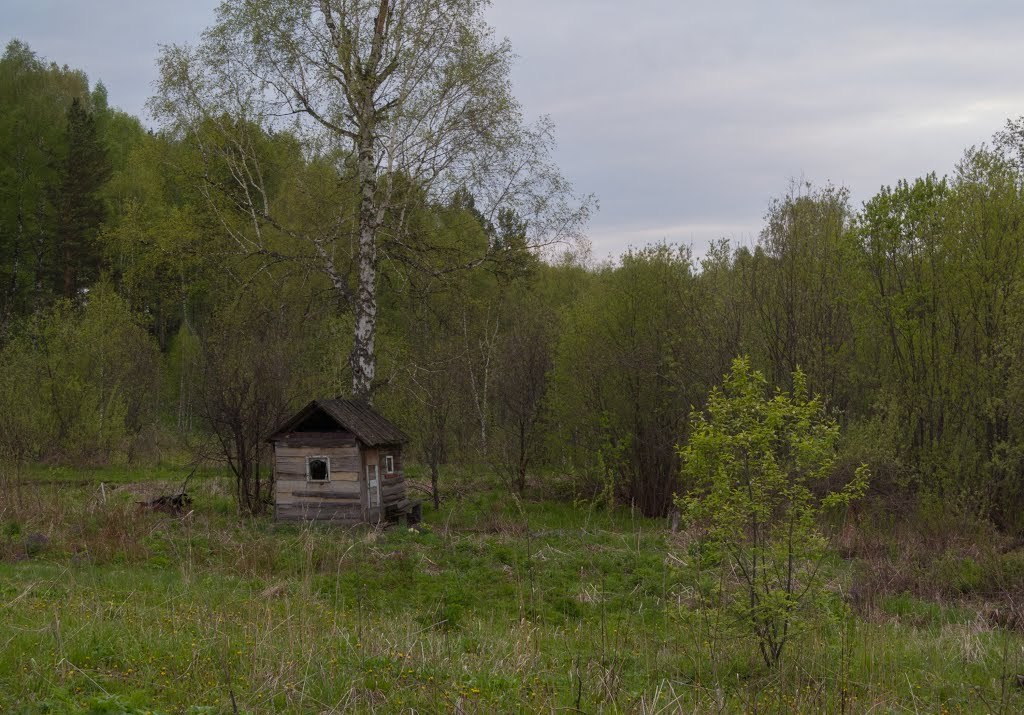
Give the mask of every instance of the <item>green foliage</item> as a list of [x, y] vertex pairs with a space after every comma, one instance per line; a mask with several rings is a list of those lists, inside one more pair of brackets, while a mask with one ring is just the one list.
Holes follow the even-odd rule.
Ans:
[[914, 483], [950, 501], [973, 502], [975, 510], [1009, 524], [1022, 495], [1018, 478], [1020, 422], [1016, 419], [1012, 396], [1018, 378], [1021, 293], [1019, 289], [1024, 263], [1021, 240], [1024, 227], [1024, 200], [1021, 177], [1010, 157], [985, 147], [969, 150], [950, 180], [939, 180], [933, 175], [887, 187], [866, 204], [860, 232], [862, 265], [870, 278], [862, 288], [867, 320], [863, 328], [863, 343], [873, 345], [879, 357], [881, 384], [876, 403], [890, 414], [901, 459], [908, 466]]
[[939, 629], [953, 623], [968, 623], [974, 614], [964, 609], [956, 607], [947, 607], [935, 602], [922, 600], [906, 595], [900, 595], [884, 598], [881, 607], [883, 611], [909, 624], [919, 627]]
[[82, 73], [47, 65], [23, 43], [12, 40], [0, 61], [0, 297], [0, 324], [6, 324], [12, 316], [26, 315], [36, 303], [48, 297], [40, 292], [49, 287], [44, 272], [49, 269], [54, 232], [54, 212], [51, 200], [60, 180], [60, 157], [66, 150], [65, 115], [73, 100], [88, 92], [88, 82]]
[[[968, 608], [967, 599], [1004, 600], [1024, 586], [1024, 557], [989, 523], [1024, 530], [1024, 119], [1011, 122], [992, 147], [971, 148], [947, 179], [932, 174], [886, 187], [855, 212], [843, 187], [795, 185], [769, 205], [756, 247], [715, 244], [698, 260], [685, 248], [663, 244], [632, 250], [607, 264], [536, 249], [580, 224], [547, 157], [549, 128], [523, 132], [506, 84], [508, 46], [474, 34], [457, 56], [483, 72], [430, 85], [445, 97], [465, 78], [498, 100], [511, 137], [487, 157], [528, 163], [525, 182], [485, 184], [508, 168], [459, 159], [467, 184], [449, 194], [419, 180], [438, 167], [383, 171], [399, 153], [360, 167], [349, 137], [285, 119], [263, 91], [221, 93], [233, 76], [198, 76], [212, 92], [200, 107], [176, 99], [204, 58], [180, 47], [164, 54], [164, 111], [179, 120], [158, 135], [110, 107], [105, 88], [12, 42], [0, 60], [0, 599], [0, 709], [18, 712], [184, 712], [196, 699], [226, 713], [232, 692], [252, 712], [554, 709], [836, 711], [909, 708], [932, 710], [1020, 709], [1020, 693], [1011, 686], [1019, 637], [987, 625], [1005, 616]], [[410, 432], [408, 479], [432, 476], [437, 501], [421, 530], [374, 532], [283, 526], [237, 514], [262, 511], [269, 491], [265, 430], [310, 397], [339, 394], [352, 382], [356, 289], [368, 274], [378, 281], [376, 405]], [[902, 520], [905, 506], [938, 546], [885, 541], [849, 590], [845, 562], [830, 557], [824, 527], [864, 490], [869, 463], [874, 491]], [[306, 33], [309, 8], [268, 0], [231, 3], [203, 47], [224, 68], [306, 62], [299, 34], [248, 36], [273, 10]], [[183, 521], [138, 513], [133, 503], [140, 478], [176, 487], [187, 470], [135, 463], [147, 434], [170, 434], [234, 469], [226, 480], [209, 468], [196, 473], [196, 512]], [[663, 515], [682, 486], [691, 530], [675, 537], [639, 514]], [[822, 584], [828, 579], [857, 608], [882, 608], [863, 621]], [[378, 2], [360, 2], [361, 31], [374, 32]], [[393, 106], [376, 120], [409, 121], [420, 108]], [[865, 532], [847, 523], [842, 553], [855, 552]], [[971, 525], [966, 545], [946, 538], [952, 519]], [[373, 252], [358, 249], [361, 222], [374, 224]], [[458, 5], [464, 17], [479, 18], [482, 4]], [[75, 471], [66, 463], [126, 463]], [[722, 388], [708, 391], [742, 354]], [[530, 501], [557, 490], [562, 503]], [[523, 495], [510, 502], [501, 482]]]
[[694, 412], [690, 442], [681, 450], [684, 476], [690, 486], [688, 494], [677, 501], [689, 521], [700, 529], [706, 552], [728, 575], [722, 577], [721, 605], [735, 614], [744, 629], [754, 636], [766, 665], [775, 666], [808, 604], [814, 604], [820, 584], [819, 570], [828, 545], [817, 523], [824, 511], [848, 505], [863, 495], [867, 485], [867, 469], [858, 469], [855, 479], [841, 489], [820, 494], [821, 483], [830, 476], [836, 455], [839, 432], [838, 424], [824, 415], [820, 399], [808, 397], [804, 374], [794, 373], [792, 394], [779, 391], [769, 397], [765, 376], [751, 369], [749, 359], [737, 358], [721, 389], [715, 388], [709, 396], [706, 413]]
[[810, 389], [826, 395], [841, 408], [846, 408], [854, 397], [856, 371], [851, 368], [855, 338], [851, 295], [850, 266], [855, 255], [851, 234], [852, 215], [848, 190], [828, 185], [817, 190], [809, 184], [793, 184], [786, 195], [771, 202], [759, 243], [748, 264], [740, 271], [748, 284], [756, 339], [752, 341], [767, 367], [772, 384], [788, 389], [792, 376], [798, 368], [804, 371]]
[[99, 279], [103, 267], [103, 250], [97, 239], [108, 210], [107, 184], [113, 172], [122, 168], [126, 153], [144, 132], [139, 121], [109, 107], [102, 84], [91, 89], [85, 73], [42, 61], [21, 41], [11, 41], [0, 61], [0, 330], [58, 297], [70, 298]]
[[0, 415], [6, 427], [1, 437], [8, 450], [23, 457], [58, 457], [75, 461], [106, 461], [129, 447], [128, 441], [151, 421], [156, 406], [152, 398], [158, 379], [158, 350], [138, 319], [108, 284], [99, 284], [81, 307], [65, 300], [34, 316], [24, 329], [2, 349], [2, 359], [7, 368], [0, 377], [0, 391], [5, 397]]
[[[844, 431], [832, 481], [849, 480], [861, 462], [870, 464], [878, 498], [916, 500], [936, 520], [953, 513], [1019, 533], [1024, 524], [1024, 162], [1024, 120], [1012, 120], [991, 145], [971, 148], [945, 179], [934, 173], [886, 186], [856, 211], [845, 188], [795, 183], [767, 205], [763, 231], [753, 247], [716, 243], [701, 257], [672, 244], [630, 250], [612, 262], [594, 265], [586, 254], [536, 250], [582, 215], [567, 211], [565, 185], [545, 160], [549, 130], [523, 133], [507, 86], [481, 81], [506, 76], [508, 46], [471, 32], [452, 63], [473, 76], [447, 77], [498, 102], [517, 150], [487, 155], [528, 162], [542, 180], [506, 186], [516, 197], [504, 204], [477, 182], [480, 167], [463, 155], [466, 181], [437, 186], [410, 169], [361, 173], [349, 138], [311, 120], [301, 131], [263, 93], [224, 93], [231, 76], [203, 73], [286, 59], [297, 82], [309, 57], [298, 51], [326, 26], [306, 24], [317, 11], [270, 0], [230, 4], [200, 49], [168, 48], [160, 97], [167, 132], [148, 134], [137, 120], [112, 108], [105, 88], [78, 71], [42, 60], [20, 41], [10, 42], [0, 62], [0, 349], [7, 361], [1, 384], [4, 459], [99, 461], [138, 457], [137, 445], [210, 443], [214, 431], [198, 415], [209, 343], [236, 376], [260, 380], [257, 355], [288, 366], [287, 402], [344, 391], [352, 383], [358, 286], [373, 275], [377, 293], [375, 402], [414, 436], [409, 455], [432, 464], [435, 477], [446, 464], [489, 464], [521, 492], [553, 485], [568, 496], [609, 505], [630, 503], [646, 514], [665, 514], [680, 486], [678, 444], [688, 438], [688, 418], [736, 355], [747, 355], [772, 387], [789, 390], [796, 365]], [[203, 102], [190, 104], [188, 69], [205, 82]], [[374, 252], [358, 248], [361, 223], [373, 218]], [[303, 329], [283, 336], [271, 324], [285, 316]], [[300, 35], [279, 34], [271, 19], [285, 19]], [[353, 4], [358, 17], [375, 17], [375, 3]], [[393, 110], [375, 114], [382, 127], [401, 120]], [[462, 18], [479, 18], [480, 5], [456, 7]], [[95, 317], [119, 300], [121, 318]], [[359, 210], [367, 197], [384, 200], [374, 211]], [[414, 45], [419, 38], [411, 24], [400, 29]]]
[[66, 152], [61, 161], [58, 184], [54, 187], [52, 201], [55, 212], [55, 239], [53, 263], [57, 275], [53, 277], [54, 292], [68, 299], [75, 297], [83, 286], [93, 283], [98, 277], [101, 253], [95, 239], [105, 215], [105, 207], [100, 191], [110, 176], [112, 168], [98, 132], [94, 115], [83, 107], [80, 99], [74, 98], [67, 114]]
[[[567, 306], [554, 369], [555, 393], [552, 399], [558, 438], [577, 469], [596, 475], [604, 486], [607, 469], [615, 469], [616, 500], [634, 504], [647, 515], [666, 514], [677, 486], [679, 464], [675, 446], [685, 434], [687, 412], [709, 387], [706, 356], [700, 349], [700, 295], [689, 251], [664, 244], [626, 253], [620, 266], [605, 265], [585, 283], [576, 302]], [[615, 459], [610, 461], [607, 445], [620, 445]], [[594, 463], [598, 454], [604, 454], [604, 465]]]
[[132, 146], [121, 171], [117, 172], [106, 187], [112, 211], [98, 239], [120, 291], [136, 311], [148, 315], [151, 330], [164, 350], [182, 325], [217, 294], [232, 266], [223, 245], [209, 229], [209, 222], [192, 190], [169, 167], [181, 165], [189, 157], [179, 148], [149, 135]]

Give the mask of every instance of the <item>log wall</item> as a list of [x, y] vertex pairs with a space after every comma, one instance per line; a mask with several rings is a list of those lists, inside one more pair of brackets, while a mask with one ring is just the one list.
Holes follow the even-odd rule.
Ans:
[[[274, 512], [276, 520], [326, 520], [346, 522], [378, 521], [382, 518], [396, 518], [401, 511], [400, 503], [406, 502], [406, 489], [400, 447], [361, 450], [354, 438], [336, 434], [332, 441], [320, 435], [305, 439], [297, 432], [275, 443], [275, 505]], [[306, 458], [326, 455], [330, 460], [330, 476], [327, 482], [308, 481], [306, 477]], [[381, 493], [381, 508], [370, 508], [366, 474], [367, 465], [378, 464]], [[393, 457], [394, 473], [385, 473], [387, 455]]]
[[[275, 519], [280, 520], [331, 520], [349, 522], [362, 522], [364, 515], [365, 480], [361, 478], [361, 459], [358, 446], [353, 438], [346, 439], [344, 435], [335, 435], [332, 445], [324, 438], [309, 439], [312, 444], [301, 444], [297, 434], [284, 443], [275, 443]], [[329, 479], [323, 482], [309, 481], [306, 477], [306, 459], [325, 455], [330, 461]]]

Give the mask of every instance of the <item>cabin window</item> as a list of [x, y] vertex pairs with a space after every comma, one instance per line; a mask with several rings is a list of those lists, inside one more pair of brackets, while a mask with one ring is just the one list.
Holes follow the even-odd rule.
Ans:
[[394, 469], [394, 459], [392, 455], [386, 455], [385, 458], [385, 474], [393, 474], [395, 470]]
[[330, 459], [326, 456], [311, 456], [306, 458], [307, 476], [308, 480], [314, 482], [325, 482], [329, 481], [330, 465]]

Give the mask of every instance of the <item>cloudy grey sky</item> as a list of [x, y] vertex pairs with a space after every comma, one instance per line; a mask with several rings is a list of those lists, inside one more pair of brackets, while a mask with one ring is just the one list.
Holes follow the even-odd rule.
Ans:
[[[515, 90], [529, 115], [549, 114], [559, 127], [557, 161], [581, 192], [594, 192], [602, 204], [590, 230], [596, 258], [661, 239], [692, 244], [699, 253], [709, 240], [722, 236], [746, 243], [754, 241], [769, 199], [784, 193], [791, 177], [847, 185], [858, 202], [871, 196], [882, 184], [932, 171], [949, 172], [966, 147], [986, 140], [1009, 118], [1024, 114], [1024, 43], [1020, 42], [1024, 4], [1013, 0], [806, 0], [708, 3], [665, 0], [496, 0], [488, 14], [497, 33], [510, 38], [519, 58], [514, 74]], [[108, 86], [111, 102], [140, 115], [154, 79], [157, 44], [193, 41], [213, 19], [217, 0], [0, 0], [0, 42], [19, 37], [45, 58], [83, 69]]]

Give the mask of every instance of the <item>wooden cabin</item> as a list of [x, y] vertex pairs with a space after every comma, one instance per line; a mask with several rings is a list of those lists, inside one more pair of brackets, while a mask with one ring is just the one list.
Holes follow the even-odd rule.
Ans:
[[409, 438], [398, 428], [363, 401], [339, 399], [321, 399], [310, 403], [268, 437], [274, 450], [275, 497], [274, 520], [323, 520], [349, 523], [391, 521], [415, 509], [418, 516], [418, 504], [407, 499], [403, 469], [402, 448]]

